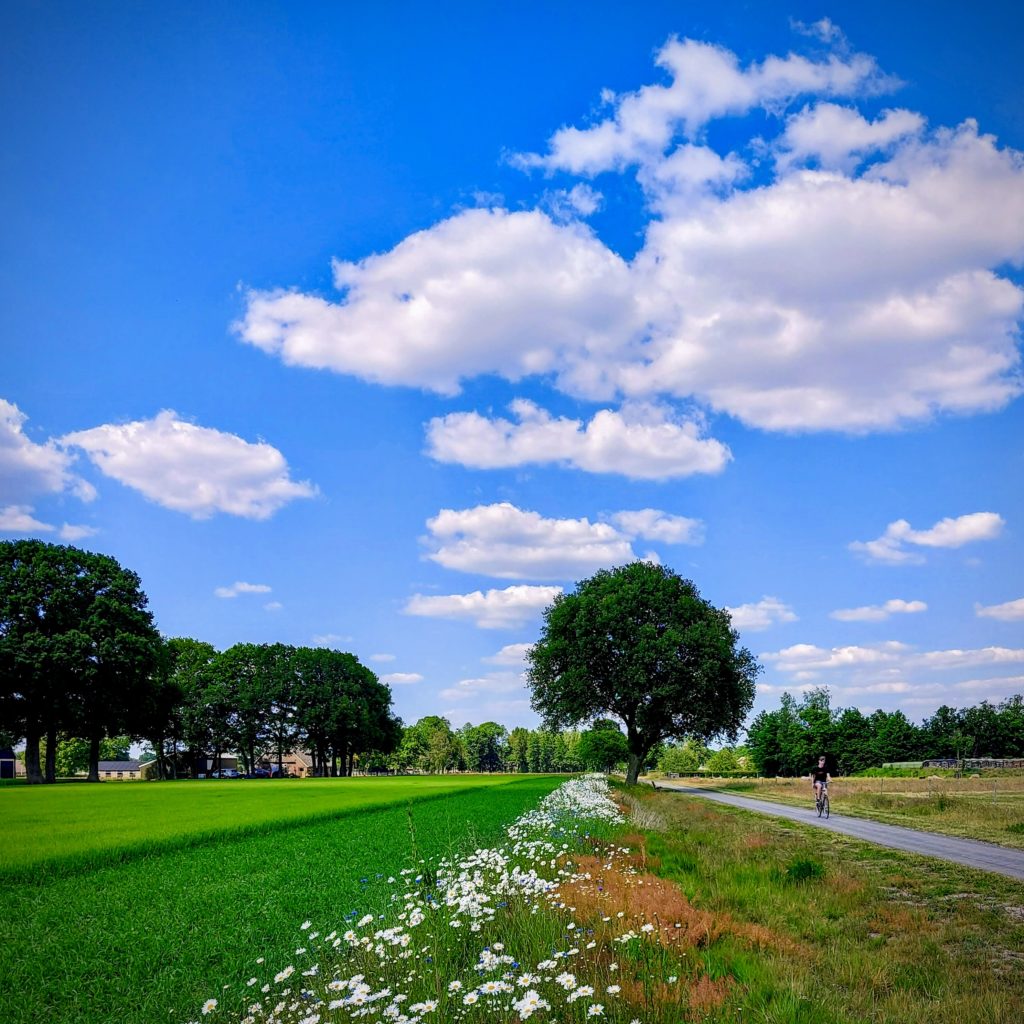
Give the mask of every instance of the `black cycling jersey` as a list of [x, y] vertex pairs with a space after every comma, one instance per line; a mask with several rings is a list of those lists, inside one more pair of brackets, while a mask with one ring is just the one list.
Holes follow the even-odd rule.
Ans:
[[822, 767], [816, 766], [811, 770], [812, 782], [828, 782], [828, 771], [827, 767]]

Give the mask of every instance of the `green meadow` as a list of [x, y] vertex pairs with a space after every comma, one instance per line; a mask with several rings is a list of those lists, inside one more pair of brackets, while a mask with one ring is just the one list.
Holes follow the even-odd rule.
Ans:
[[329, 928], [342, 925], [348, 914], [365, 910], [373, 882], [417, 863], [498, 839], [503, 826], [560, 784], [555, 776], [461, 776], [427, 778], [242, 781], [13, 787], [0, 790], [0, 818], [5, 825], [0, 886], [0, 1016], [7, 1024], [44, 1020], [53, 1024], [142, 1024], [188, 1021], [205, 999], [252, 972], [257, 958], [283, 963], [302, 937], [298, 927], [309, 918]]

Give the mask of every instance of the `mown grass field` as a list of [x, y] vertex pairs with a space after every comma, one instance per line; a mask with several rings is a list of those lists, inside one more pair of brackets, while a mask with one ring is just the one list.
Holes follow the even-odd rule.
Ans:
[[[636, 809], [635, 862], [644, 886], [634, 888], [634, 902], [649, 899], [652, 913], [669, 912], [693, 945], [676, 956], [679, 974], [706, 975], [719, 981], [700, 1013], [679, 1018], [720, 1022], [754, 1021], [772, 1024], [930, 1024], [941, 1020], [963, 1024], [1010, 1024], [1024, 1020], [1024, 886], [1011, 880], [877, 847], [837, 835], [663, 791], [637, 788], [626, 796]], [[685, 896], [668, 910], [659, 883], [673, 882]]]
[[206, 838], [219, 841], [229, 834], [240, 835], [394, 804], [401, 801], [515, 782], [516, 776], [450, 775], [417, 777], [281, 780], [212, 780], [148, 783], [67, 784], [52, 786], [19, 786], [0, 789], [0, 818], [13, 841], [0, 845], [0, 874], [8, 876], [19, 869], [65, 871], [127, 858], [152, 849], [167, 850], [175, 843], [192, 846]]
[[150, 1024], [155, 1021], [188, 1021], [210, 993], [251, 973], [256, 958], [284, 962], [298, 941], [300, 924], [308, 918], [341, 925], [347, 913], [364, 909], [367, 889], [377, 877], [394, 874], [420, 857], [429, 859], [496, 839], [503, 826], [559, 784], [560, 777], [485, 777], [184, 783], [54, 787], [0, 791], [0, 819], [5, 823], [4, 868], [0, 874], [0, 1017], [7, 1024]]
[[[990, 778], [947, 778], [925, 779], [897, 778], [842, 778], [833, 780], [829, 790], [832, 813], [864, 817], [891, 824], [988, 841], [1024, 850], [1024, 776]], [[682, 784], [693, 784], [798, 806], [809, 806], [813, 803], [810, 784], [806, 779], [775, 779], [701, 780], [679, 779]]]

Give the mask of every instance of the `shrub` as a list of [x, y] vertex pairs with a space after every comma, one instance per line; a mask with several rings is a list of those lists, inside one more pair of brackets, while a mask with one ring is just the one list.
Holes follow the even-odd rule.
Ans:
[[798, 857], [787, 866], [785, 873], [787, 881], [794, 884], [799, 884], [824, 877], [825, 871], [823, 864], [816, 860], [804, 857]]

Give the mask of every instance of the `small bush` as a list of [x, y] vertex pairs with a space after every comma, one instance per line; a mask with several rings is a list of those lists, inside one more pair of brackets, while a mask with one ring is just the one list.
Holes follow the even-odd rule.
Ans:
[[1007, 831], [1013, 834], [1020, 835], [1024, 835], [1024, 821], [1020, 822], [1014, 823], [1007, 826]]
[[824, 877], [825, 868], [819, 861], [809, 858], [802, 857], [794, 860], [788, 865], [785, 872], [787, 881], [794, 884], [799, 884]]

